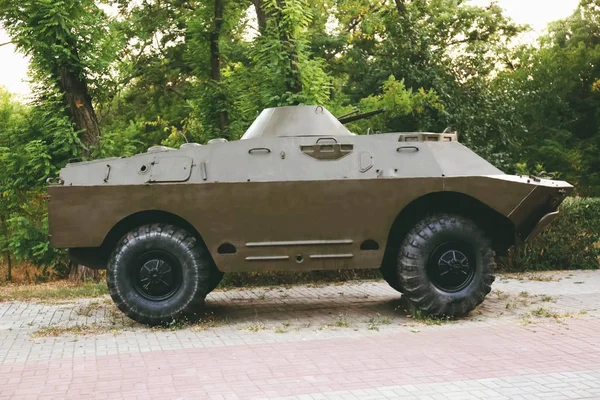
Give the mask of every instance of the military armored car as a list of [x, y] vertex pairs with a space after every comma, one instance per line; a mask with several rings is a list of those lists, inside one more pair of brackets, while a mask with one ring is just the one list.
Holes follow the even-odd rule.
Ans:
[[323, 107], [303, 106], [265, 109], [239, 141], [213, 140], [204, 145], [188, 143], [178, 149], [156, 146], [137, 156], [71, 163], [60, 171], [60, 176], [49, 185], [49, 217], [52, 246], [66, 248], [74, 261], [96, 269], [107, 269], [108, 290], [119, 308], [132, 319], [147, 324], [167, 323], [184, 315], [198, 312], [207, 294], [217, 286], [224, 273], [243, 271], [295, 271], [357, 269], [380, 269], [384, 278], [416, 308], [437, 316], [463, 316], [475, 308], [490, 291], [494, 276], [494, 255], [532, 239], [557, 217], [559, 205], [573, 189], [569, 183], [530, 176], [507, 175], [457, 141], [456, 133], [388, 133], [372, 135], [355, 135]]

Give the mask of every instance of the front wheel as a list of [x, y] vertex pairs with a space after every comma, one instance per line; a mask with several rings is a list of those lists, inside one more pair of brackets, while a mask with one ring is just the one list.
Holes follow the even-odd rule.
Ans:
[[169, 224], [154, 224], [142, 226], [130, 232], [119, 241], [109, 260], [107, 271], [107, 283], [110, 294], [119, 309], [132, 319], [144, 324], [155, 325], [170, 323], [185, 315], [192, 315], [199, 311], [209, 290], [211, 263], [204, 247], [193, 235], [182, 229]]
[[399, 284], [404, 290], [404, 294], [414, 307], [430, 315], [454, 317], [464, 316], [477, 307], [491, 290], [491, 285], [495, 279], [493, 273], [496, 265], [492, 248], [483, 231], [471, 220], [456, 215], [438, 214], [424, 219], [409, 232], [402, 243], [398, 257], [398, 270]]

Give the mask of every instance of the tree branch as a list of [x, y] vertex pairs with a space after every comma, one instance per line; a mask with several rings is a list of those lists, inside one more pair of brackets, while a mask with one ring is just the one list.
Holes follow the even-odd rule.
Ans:
[[16, 44], [12, 41], [7, 41], [9, 42], [1, 43], [0, 42], [0, 47], [11, 44]]
[[406, 5], [404, 0], [395, 0], [396, 7], [398, 12], [401, 16], [404, 16], [406, 14], [407, 10]]
[[365, 16], [372, 14], [377, 13], [384, 7], [386, 2], [384, 1], [380, 4], [372, 4], [369, 8], [367, 12], [363, 14], [363, 13], [357, 15], [352, 18], [348, 26], [348, 31], [354, 31], [363, 20]]

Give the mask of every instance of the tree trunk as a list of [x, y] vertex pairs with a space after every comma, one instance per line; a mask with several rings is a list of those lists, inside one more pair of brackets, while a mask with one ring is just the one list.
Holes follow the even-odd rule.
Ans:
[[79, 281], [79, 282], [88, 280], [92, 280], [95, 282], [100, 282], [100, 274], [98, 270], [94, 270], [85, 266], [80, 264], [76, 264], [72, 263], [70, 268], [69, 279], [73, 281]]
[[[10, 251], [7, 247], [5, 250], [5, 256], [7, 263], [7, 273], [6, 280], [11, 282], [12, 278], [12, 261]], [[9, 239], [9, 235], [7, 223], [6, 219], [3, 215], [1, 219], [0, 217], [1, 226], [2, 224], [2, 229], [7, 240]]]
[[[89, 92], [87, 84], [81, 72], [77, 73], [70, 69], [65, 65], [60, 65], [57, 69], [59, 86], [63, 94], [64, 101], [68, 107], [69, 112], [77, 130], [82, 131], [82, 135], [81, 139], [84, 146], [83, 155], [89, 157], [93, 147], [99, 143], [100, 133], [100, 129]], [[97, 280], [99, 276], [98, 272], [81, 265], [71, 269], [70, 278], [82, 281], [89, 278]]]
[[9, 251], [6, 251], [5, 255], [7, 262], [7, 276], [6, 280], [9, 281], [13, 280], [12, 279], [12, 264], [11, 255]]
[[395, 0], [396, 7], [398, 12], [401, 16], [403, 16], [405, 15], [407, 10], [406, 7], [405, 0]]
[[63, 93], [64, 99], [77, 130], [82, 130], [82, 142], [86, 148], [83, 154], [89, 156], [92, 147], [98, 144], [100, 136], [100, 130], [95, 112], [93, 108], [91, 96], [90, 97], [87, 85], [84, 79], [71, 71], [64, 65], [58, 67], [59, 86]]
[[[290, 36], [290, 32], [278, 28], [279, 38], [285, 53], [289, 59], [290, 69], [290, 76], [285, 77], [286, 79], [286, 90], [294, 94], [302, 92], [302, 83], [300, 77], [298, 54], [294, 38]], [[270, 16], [276, 19], [277, 27], [280, 27], [283, 16], [281, 12], [277, 10], [276, 15]], [[286, 0], [277, 0], [280, 10], [284, 9], [286, 6]]]
[[[265, 35], [267, 26], [267, 21], [272, 18], [276, 21], [274, 25], [278, 31], [274, 32], [278, 37], [284, 50], [285, 55], [289, 58], [290, 70], [290, 76], [285, 76], [286, 86], [286, 91], [293, 93], [298, 93], [302, 91], [302, 84], [300, 78], [298, 55], [294, 39], [286, 32], [280, 28], [280, 23], [283, 16], [281, 12], [276, 10], [267, 14], [264, 8], [263, 0], [252, 0], [256, 10], [258, 24], [260, 33]], [[286, 6], [286, 0], [277, 0], [279, 8], [282, 9]]]
[[[214, 0], [214, 19], [213, 30], [210, 35], [210, 47], [211, 69], [211, 78], [218, 84], [221, 80], [221, 70], [220, 47], [219, 43], [223, 21], [223, 16], [224, 0]], [[218, 126], [222, 136], [226, 136], [229, 125], [229, 120], [227, 111], [222, 110], [218, 112]], [[221, 88], [217, 85], [220, 92]]]
[[267, 16], [263, 6], [263, 0], [252, 0], [253, 5], [254, 4], [257, 17], [258, 27], [260, 34], [264, 34], [266, 28]]

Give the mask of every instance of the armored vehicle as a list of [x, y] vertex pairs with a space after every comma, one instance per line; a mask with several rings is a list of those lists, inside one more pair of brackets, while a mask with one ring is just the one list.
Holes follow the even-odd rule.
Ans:
[[532, 239], [558, 216], [558, 207], [573, 188], [569, 183], [530, 176], [508, 176], [458, 142], [456, 133], [390, 133], [356, 136], [342, 124], [357, 117], [338, 119], [322, 107], [305, 106], [265, 109], [239, 141], [213, 140], [204, 145], [189, 143], [178, 148], [154, 147], [139, 156], [70, 163], [49, 186], [49, 217], [52, 246], [68, 249], [73, 261], [98, 269], [106, 268], [109, 292], [120, 309], [136, 321], [157, 325], [197, 311], [225, 273], [241, 271], [302, 271], [335, 269], [380, 268], [384, 278], [416, 308], [436, 316], [459, 316], [467, 314], [485, 299], [494, 280], [495, 254]]

